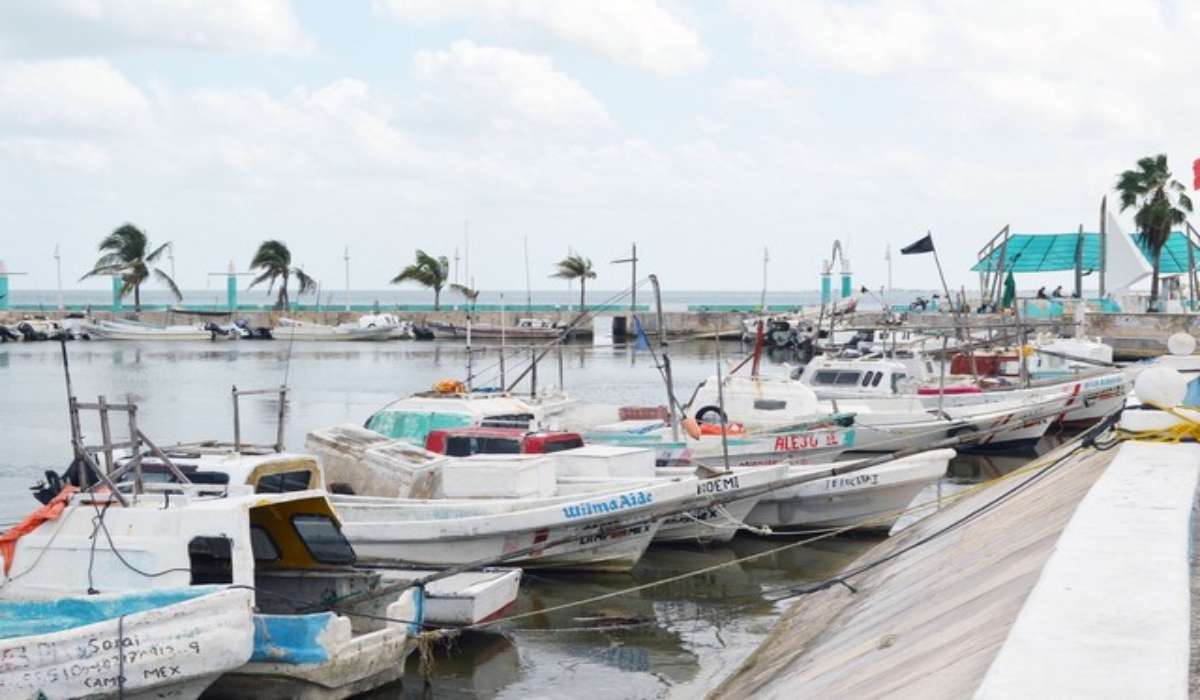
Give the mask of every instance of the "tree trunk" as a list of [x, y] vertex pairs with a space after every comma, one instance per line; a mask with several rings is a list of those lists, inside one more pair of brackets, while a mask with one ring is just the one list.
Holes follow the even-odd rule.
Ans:
[[440, 310], [440, 289], [436, 288], [434, 290], [435, 294], [435, 298], [434, 309], [435, 312]]
[[581, 277], [580, 279], [581, 285], [580, 309], [580, 313], [584, 313], [586, 311], [585, 300], [586, 286], [585, 282], [585, 278]]
[[1152, 277], [1148, 312], [1158, 312], [1159, 310], [1160, 267], [1161, 261], [1161, 246], [1155, 253], [1152, 271]]

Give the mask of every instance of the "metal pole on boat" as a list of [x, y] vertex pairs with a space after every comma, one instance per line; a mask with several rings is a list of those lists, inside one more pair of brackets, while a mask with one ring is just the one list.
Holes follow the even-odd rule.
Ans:
[[346, 292], [345, 311], [351, 311], [350, 295], [350, 259], [348, 246], [346, 246], [344, 250], [345, 271], [346, 287]]
[[728, 446], [728, 426], [727, 415], [724, 409], [724, 402], [723, 379], [721, 368], [721, 363], [720, 344], [716, 342], [717, 374], [718, 402], [719, 410], [718, 414], [720, 421], [723, 466], [726, 471], [730, 469]]
[[668, 409], [671, 416], [670, 425], [672, 432], [672, 441], [678, 441], [678, 434], [679, 420], [684, 416], [676, 416], [676, 408], [677, 404], [673, 390], [673, 380], [670, 361], [667, 351], [666, 331], [663, 318], [660, 287], [656, 275], [652, 274], [648, 276], [654, 292], [659, 334], [659, 344], [662, 351], [661, 354], [668, 401]]
[[240, 418], [238, 392], [236, 385], [235, 384], [232, 388], [234, 431], [233, 447], [235, 452], [240, 452], [241, 439], [240, 438]]

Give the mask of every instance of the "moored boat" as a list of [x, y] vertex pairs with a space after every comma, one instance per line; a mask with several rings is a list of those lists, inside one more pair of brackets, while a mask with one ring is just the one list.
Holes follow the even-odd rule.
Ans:
[[[72, 482], [50, 502], [63, 505], [54, 521], [32, 521], [15, 536], [2, 593], [15, 598], [43, 600], [97, 591], [118, 593], [210, 586], [253, 592], [253, 643], [248, 662], [219, 676], [208, 692], [208, 697], [339, 698], [366, 692], [399, 679], [424, 626], [433, 624], [426, 612], [436, 612], [455, 625], [495, 614], [515, 598], [517, 572], [473, 572], [469, 578], [455, 580], [453, 573], [362, 568], [324, 491], [309, 489], [301, 477], [314, 471], [312, 460], [239, 444], [236, 449], [211, 443], [174, 451], [174, 458], [147, 440], [134, 421], [135, 406], [105, 403], [81, 404], [70, 398], [76, 463], [66, 478], [55, 475], [45, 490], [52, 491], [64, 481]], [[83, 445], [79, 411], [93, 408], [98, 410], [104, 445]], [[129, 440], [113, 444], [109, 412], [128, 412]], [[253, 474], [269, 476], [258, 488], [231, 481], [231, 473]], [[90, 455], [108, 454], [103, 469]], [[121, 448], [130, 450], [124, 457], [113, 459]], [[507, 600], [491, 594], [509, 592]]]
[[14, 598], [7, 590], [0, 599], [0, 694], [8, 698], [151, 697], [196, 698], [221, 675], [239, 668], [249, 660], [253, 649], [252, 592], [246, 589], [199, 585], [170, 589], [46, 597]]
[[276, 339], [302, 341], [385, 341], [395, 338], [399, 327], [386, 324], [361, 326], [357, 324], [330, 325], [314, 323], [287, 318], [279, 318], [272, 330], [272, 334]]

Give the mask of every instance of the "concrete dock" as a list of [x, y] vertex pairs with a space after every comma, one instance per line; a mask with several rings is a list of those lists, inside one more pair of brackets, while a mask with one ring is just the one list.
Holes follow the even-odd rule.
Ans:
[[1197, 481], [1200, 474], [1200, 444], [1125, 442], [1106, 452], [1086, 447], [1070, 455], [1071, 444], [1037, 461], [1047, 465], [998, 482], [946, 508], [880, 544], [852, 566], [844, 582], [800, 597], [757, 651], [710, 696], [714, 698], [961, 698], [1188, 697], [1189, 686], [1192, 584], [1190, 562]]

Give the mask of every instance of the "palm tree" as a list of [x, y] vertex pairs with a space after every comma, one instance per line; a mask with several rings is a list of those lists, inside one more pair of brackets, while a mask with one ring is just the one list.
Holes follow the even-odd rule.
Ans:
[[1192, 203], [1183, 184], [1173, 179], [1164, 153], [1153, 157], [1144, 157], [1137, 162], [1137, 169], [1124, 171], [1119, 177], [1116, 189], [1120, 196], [1121, 212], [1133, 206], [1137, 208], [1134, 219], [1138, 230], [1138, 243], [1152, 258], [1152, 279], [1148, 311], [1158, 311], [1160, 263], [1161, 251], [1168, 241], [1173, 226], [1181, 224], [1186, 220], [1186, 214], [1193, 211]]
[[275, 309], [291, 310], [288, 290], [290, 276], [294, 274], [299, 282], [298, 296], [314, 290], [318, 283], [300, 268], [291, 266], [291, 255], [287, 245], [278, 240], [268, 240], [261, 243], [250, 264], [251, 269], [262, 268], [262, 273], [250, 283], [249, 288], [263, 282], [268, 282], [268, 295], [272, 290], [278, 280], [280, 284]]
[[575, 253], [571, 253], [557, 264], [558, 271], [551, 276], [570, 280], [579, 279], [581, 288], [580, 293], [580, 312], [585, 311], [586, 280], [598, 277], [593, 269], [591, 260]]
[[126, 224], [116, 229], [102, 240], [97, 248], [104, 254], [96, 262], [92, 270], [79, 279], [100, 275], [120, 276], [122, 283], [120, 295], [125, 298], [132, 290], [135, 300], [135, 311], [140, 312], [140, 286], [152, 275], [167, 286], [178, 302], [183, 297], [173, 279], [164, 272], [152, 266], [170, 246], [169, 242], [163, 244], [148, 254], [149, 241], [145, 233], [131, 224]]
[[433, 257], [418, 248], [415, 263], [403, 269], [390, 283], [395, 284], [411, 281], [433, 289], [435, 297], [434, 306], [434, 311], [440, 310], [440, 294], [447, 281], [450, 269], [448, 260], [445, 256]]

